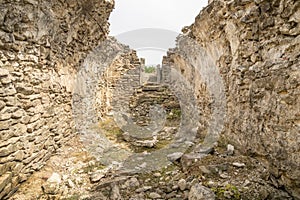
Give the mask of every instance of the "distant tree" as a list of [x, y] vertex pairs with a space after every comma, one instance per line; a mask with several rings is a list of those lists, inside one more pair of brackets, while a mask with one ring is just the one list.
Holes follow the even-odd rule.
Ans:
[[145, 66], [145, 73], [154, 73], [156, 71], [156, 67], [154, 66]]

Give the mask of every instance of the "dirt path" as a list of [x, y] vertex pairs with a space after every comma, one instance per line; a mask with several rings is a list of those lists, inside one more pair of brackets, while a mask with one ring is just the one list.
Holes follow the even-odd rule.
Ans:
[[144, 174], [120, 174], [118, 170], [111, 166], [105, 168], [91, 156], [82, 145], [78, 137], [74, 137], [53, 156], [49, 159], [43, 168], [39, 171], [34, 173], [27, 181], [23, 183], [15, 194], [11, 199], [16, 200], [54, 200], [58, 199], [73, 200], [93, 200], [97, 199], [102, 200], [108, 200], [129, 199], [134, 200], [157, 199], [170, 199], [174, 200], [185, 199], [192, 199], [192, 195], [204, 195], [201, 192], [204, 188], [211, 192], [214, 198], [204, 197], [210, 199], [292, 199], [285, 191], [273, 182], [274, 180], [260, 162], [253, 158], [240, 155], [236, 152], [229, 156], [225, 146], [218, 146], [213, 153], [202, 159], [188, 159], [184, 156], [172, 164], [157, 171], [142, 173]]

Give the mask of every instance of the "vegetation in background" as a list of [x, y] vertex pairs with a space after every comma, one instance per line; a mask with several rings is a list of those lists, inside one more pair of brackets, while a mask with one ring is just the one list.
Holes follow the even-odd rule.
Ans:
[[145, 66], [144, 70], [145, 68], [145, 73], [154, 73], [156, 71], [156, 67], [154, 66]]

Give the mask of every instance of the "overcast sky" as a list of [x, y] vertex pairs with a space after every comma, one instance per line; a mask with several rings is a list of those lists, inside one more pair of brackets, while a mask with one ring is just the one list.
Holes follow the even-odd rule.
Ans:
[[[161, 63], [161, 59], [167, 49], [174, 47], [176, 35], [181, 32], [182, 27], [192, 24], [203, 7], [207, 5], [207, 0], [115, 0], [115, 8], [110, 17], [110, 35], [116, 36], [118, 40], [137, 50], [140, 57], [146, 57], [146, 64], [157, 64]], [[141, 45], [141, 40], [147, 40]], [[136, 43], [139, 39], [139, 45]]]

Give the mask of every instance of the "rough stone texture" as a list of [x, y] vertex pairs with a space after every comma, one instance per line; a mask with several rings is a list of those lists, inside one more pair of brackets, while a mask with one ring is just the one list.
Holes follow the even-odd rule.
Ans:
[[[130, 49], [126, 46], [119, 43], [114, 38], [109, 38], [87, 56], [83, 64], [82, 68], [79, 72], [76, 81], [76, 86], [73, 97], [73, 111], [75, 118], [76, 127], [81, 137], [83, 143], [91, 153], [91, 154], [105, 163], [111, 163], [111, 161], [116, 161], [116, 158], [112, 154], [122, 159], [123, 156], [128, 156], [127, 150], [124, 155], [119, 152], [120, 148], [115, 151], [111, 147], [115, 146], [105, 136], [103, 132], [100, 128], [101, 122], [105, 121], [105, 117], [108, 115], [112, 115], [112, 97], [122, 103], [127, 96], [122, 93], [117, 93], [117, 97], [111, 92], [117, 88], [123, 87], [122, 91], [126, 92], [125, 88], [139, 83], [139, 73], [134, 72], [139, 70], [139, 59], [137, 59], [136, 52]], [[132, 74], [128, 76], [124, 76], [125, 72], [132, 70]], [[108, 153], [110, 155], [103, 155], [104, 152]], [[132, 81], [131, 77], [136, 79], [136, 81]], [[121, 81], [125, 80], [127, 84]]]
[[[300, 129], [299, 121], [300, 115], [300, 67], [299, 55], [300, 49], [300, 7], [299, 1], [291, 0], [230, 1], [214, 0], [197, 16], [195, 23], [189, 27], [185, 34], [196, 41], [206, 51], [208, 56], [200, 58], [205, 64], [210, 56], [218, 68], [224, 83], [226, 94], [226, 119], [223, 131], [225, 138], [244, 154], [257, 157], [264, 163], [276, 187], [283, 187], [297, 199], [300, 199], [300, 145], [300, 139], [299, 135]], [[180, 66], [187, 71], [191, 70], [191, 66], [184, 66], [180, 61], [179, 51], [171, 51], [168, 58], [175, 67]], [[186, 75], [190, 81], [195, 82], [190, 76]], [[194, 54], [187, 57], [193, 59]], [[197, 81], [196, 85], [202, 84]]]
[[206, 187], [199, 184], [196, 184], [192, 186], [188, 197], [189, 200], [214, 200], [215, 198], [215, 194], [208, 188], [206, 188]]
[[[113, 113], [113, 101], [114, 97], [116, 101], [122, 101], [126, 95], [116, 92], [114, 94], [114, 90], [119, 87], [122, 87], [122, 91], [125, 88], [135, 87], [140, 80], [140, 62], [136, 54], [136, 51], [131, 51], [126, 53], [125, 53], [111, 63], [106, 69], [101, 78], [101, 80], [98, 85], [97, 92], [97, 96], [95, 108], [97, 109], [97, 113], [100, 113], [99, 118], [100, 120]], [[129, 70], [133, 72], [129, 75], [126, 74]], [[131, 95], [130, 93], [126, 96]]]
[[17, 188], [19, 182], [25, 181], [33, 171], [40, 169], [53, 152], [75, 134], [71, 108], [71, 100], [73, 88], [74, 76], [86, 54], [105, 39], [108, 32], [108, 24], [107, 19], [113, 8], [113, 2], [104, 0], [98, 1], [76, 1], [72, 0], [60, 1], [56, 0], [52, 1], [27, 1], [23, 0], [19, 1], [2, 0], [0, 7], [0, 117], [0, 194], [0, 198], [8, 198]]
[[184, 77], [189, 80], [193, 89], [193, 93], [197, 100], [197, 104], [198, 108], [202, 111], [201, 113], [198, 130], [200, 138], [203, 138], [204, 132], [206, 132], [206, 128], [209, 122], [212, 113], [211, 108], [212, 99], [207, 88], [207, 86], [204, 82], [203, 78], [199, 74], [195, 72], [196, 70], [194, 66], [188, 65], [182, 57], [176, 53], [176, 49], [172, 49], [167, 52], [168, 55], [163, 59], [162, 74], [162, 82], [169, 82], [170, 68], [174, 68]]
[[[201, 113], [200, 138], [214, 129], [218, 132], [223, 128], [223, 122], [209, 120], [214, 113], [216, 104], [226, 103], [226, 120], [224, 125], [223, 134], [236, 148], [235, 152], [241, 151], [245, 154], [259, 159], [265, 166], [260, 170], [266, 174], [264, 178], [271, 182], [274, 187], [286, 190], [296, 199], [300, 199], [299, 138], [300, 123], [299, 86], [300, 75], [299, 71], [300, 31], [299, 2], [295, 0], [257, 0], [253, 1], [245, 0], [226, 1], [222, 0], [211, 0], [209, 5], [200, 14], [193, 25], [185, 29], [185, 36], [193, 39], [201, 48], [200, 57], [193, 52], [191, 46], [186, 47], [188, 54], [182, 56], [180, 46], [169, 53], [163, 64], [162, 82], [167, 83], [173, 81], [168, 79], [168, 73], [172, 73], [169, 64], [183, 74], [193, 88]], [[2, 0], [0, 7], [0, 162], [0, 199], [10, 197], [18, 187], [19, 183], [25, 181], [31, 173], [41, 168], [52, 153], [75, 133], [71, 110], [71, 102], [75, 75], [85, 58], [85, 54], [100, 44], [106, 37], [108, 30], [107, 18], [113, 7], [113, 1], [96, 1], [92, 0], [82, 1], [68, 0], [64, 1]], [[92, 64], [105, 66], [102, 76], [104, 82], [96, 82], [96, 89], [84, 94], [97, 99], [82, 117], [93, 120], [85, 126], [93, 125], [112, 109], [112, 88], [118, 86], [120, 90], [127, 89], [118, 100], [122, 105], [129, 104], [128, 97], [140, 82], [137, 68], [125, 77], [122, 70], [118, 72], [118, 68], [132, 68], [139, 64], [135, 54], [127, 48], [126, 52], [111, 67], [104, 62], [99, 64], [98, 56], [107, 59], [107, 54], [100, 49], [93, 64], [86, 61], [87, 68]], [[174, 171], [166, 179], [176, 178], [175, 185], [164, 187], [165, 193], [157, 189], [162, 185], [142, 186], [138, 190], [139, 198], [145, 199], [147, 191], [163, 198], [187, 198], [186, 191], [181, 191], [179, 184], [180, 177], [176, 177]], [[184, 150], [159, 152], [148, 157], [149, 164], [159, 168], [172, 157], [173, 162], [182, 156]], [[91, 151], [98, 153], [107, 147], [105, 141], [101, 144], [99, 133], [90, 129], [85, 139]], [[211, 67], [217, 68], [221, 75], [224, 88], [219, 88], [220, 85], [207, 85], [207, 79], [214, 81], [215, 77], [209, 73], [204, 77], [196, 73], [197, 63], [208, 73]], [[185, 126], [177, 137], [187, 139], [189, 146], [195, 138], [193, 126]], [[175, 92], [184, 97], [191, 97], [186, 86], [178, 78], [174, 82]], [[181, 98], [181, 105], [187, 109], [182, 115], [191, 116], [196, 108], [189, 112], [190, 98]], [[108, 162], [117, 160], [112, 154], [125, 157], [129, 155], [106, 149], [108, 153], [104, 159]], [[143, 161], [129, 159], [128, 168], [134, 168]], [[239, 172], [248, 167], [236, 162], [234, 166]], [[194, 65], [187, 65], [185, 59], [195, 60]], [[122, 189], [115, 187], [114, 194], [122, 193]], [[230, 177], [225, 173], [221, 173], [220, 178], [224, 179]], [[223, 95], [217, 91], [225, 92], [226, 98], [218, 98]], [[212, 171], [197, 167], [197, 171]], [[96, 74], [87, 74], [98, 80]], [[112, 42], [112, 47], [116, 47], [117, 43]], [[196, 122], [192, 121], [192, 125], [198, 126]], [[101, 182], [101, 186], [106, 185], [105, 181]], [[54, 193], [50, 187], [48, 193]], [[216, 100], [227, 100], [222, 103]], [[155, 179], [156, 185], [161, 183]], [[96, 115], [89, 114], [96, 111]], [[188, 123], [184, 121], [183, 126]]]

